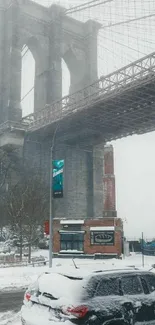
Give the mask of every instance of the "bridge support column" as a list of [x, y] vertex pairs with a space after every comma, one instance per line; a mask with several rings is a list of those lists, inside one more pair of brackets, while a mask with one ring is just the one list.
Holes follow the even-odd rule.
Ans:
[[61, 59], [61, 55], [62, 33], [62, 23], [60, 15], [61, 11], [61, 9], [60, 8], [56, 6], [52, 6], [51, 13], [52, 21], [50, 26], [49, 35], [50, 42], [49, 45], [49, 67], [48, 71], [49, 77], [48, 75], [47, 96], [47, 104], [49, 104], [54, 101], [59, 100], [62, 96], [62, 74]]
[[93, 148], [82, 149], [77, 147], [72, 147], [63, 145], [63, 147], [58, 149], [57, 150], [54, 155], [54, 159], [65, 159], [64, 180], [64, 199], [54, 199], [54, 208], [55, 212], [54, 214], [56, 218], [82, 218], [103, 218], [103, 207], [104, 191], [103, 187], [104, 161], [104, 144]]
[[17, 3], [11, 3], [10, 7], [6, 8], [5, 17], [5, 22], [2, 31], [3, 31], [5, 26], [4, 37], [5, 47], [3, 61], [3, 65], [5, 70], [5, 74], [3, 82], [3, 108], [5, 112], [5, 120], [10, 120], [17, 121], [21, 119], [22, 115], [21, 104], [20, 105], [21, 97], [21, 53], [19, 32], [18, 19], [20, 10]]
[[45, 67], [40, 67], [39, 64], [38, 65], [36, 61], [35, 74], [35, 79], [34, 96], [34, 111], [36, 112], [44, 108], [47, 102], [46, 89], [48, 87], [47, 72], [43, 71], [43, 68]]
[[54, 214], [56, 218], [62, 218], [62, 217], [74, 219], [75, 218], [79, 219], [80, 218], [87, 218], [87, 194], [88, 196], [87, 189], [87, 152], [83, 151], [83, 150], [76, 147], [72, 147], [63, 145], [61, 148], [57, 148], [54, 155], [54, 159], [65, 159], [64, 178], [64, 199], [54, 199], [54, 208], [55, 212]]
[[98, 37], [97, 39], [98, 32], [101, 26], [100, 24], [94, 21], [90, 20], [86, 22], [84, 27], [85, 33], [85, 50], [86, 56], [85, 75], [85, 79], [84, 83], [86, 87], [87, 86], [91, 84], [98, 79], [98, 66], [97, 61], [98, 63], [97, 52], [98, 45], [97, 43]]
[[88, 86], [97, 80], [98, 76], [97, 53], [97, 37], [99, 29], [101, 25], [98, 23], [94, 21], [88, 20], [84, 25], [84, 35], [83, 40], [81, 43], [80, 49], [79, 47], [79, 43], [74, 42], [76, 43], [72, 46], [72, 52], [68, 51], [65, 56], [65, 61], [66, 61], [70, 71], [71, 82], [70, 89], [70, 94], [71, 94], [84, 88]]
[[[106, 198], [104, 198], [104, 160], [106, 152], [104, 146], [104, 144], [93, 147], [87, 147], [85, 150], [76, 146], [69, 146], [65, 144], [55, 145], [55, 149], [53, 153], [53, 160], [60, 160], [64, 159], [65, 163], [64, 168], [64, 194], [63, 198], [58, 198], [53, 200], [53, 214], [54, 218], [79, 219], [96, 219], [104, 217], [104, 202]], [[33, 164], [37, 167], [41, 167], [41, 174], [47, 185], [49, 189], [50, 154], [50, 143], [48, 142], [41, 144], [34, 139], [30, 139], [25, 143], [28, 148], [30, 161], [33, 160]]]
[[0, 43], [0, 123], [4, 122], [4, 113], [3, 96], [4, 88], [3, 84], [4, 80], [4, 47], [5, 27], [4, 29], [5, 23], [5, 4], [3, 3], [1, 3], [0, 8]]

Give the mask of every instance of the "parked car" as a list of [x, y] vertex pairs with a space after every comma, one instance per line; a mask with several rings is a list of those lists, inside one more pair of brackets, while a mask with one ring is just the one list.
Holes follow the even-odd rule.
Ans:
[[128, 268], [129, 269], [111, 270], [89, 272], [77, 269], [74, 273], [66, 272], [52, 273], [45, 273], [41, 275], [36, 283], [29, 287], [25, 294], [24, 300], [24, 304], [21, 311], [22, 325], [50, 325], [52, 321], [59, 322], [64, 322], [68, 320], [73, 324], [102, 325], [133, 325], [138, 322], [147, 324], [155, 320], [155, 275], [150, 272]]

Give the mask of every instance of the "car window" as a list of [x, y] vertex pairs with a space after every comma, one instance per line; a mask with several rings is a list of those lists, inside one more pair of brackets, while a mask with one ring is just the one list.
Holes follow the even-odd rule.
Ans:
[[100, 281], [100, 278], [95, 276], [93, 276], [88, 282], [86, 289], [87, 296], [90, 298], [91, 298], [95, 295], [96, 289]]
[[155, 275], [153, 274], [148, 274], [144, 276], [148, 285], [150, 292], [151, 292], [155, 291]]
[[138, 277], [136, 276], [125, 276], [123, 277], [122, 278], [122, 290], [125, 295], [135, 295], [143, 293], [142, 286]]
[[95, 295], [96, 296], [107, 296], [116, 295], [120, 295], [119, 286], [119, 279], [115, 278], [111, 278], [107, 279], [102, 279], [98, 285], [97, 288]]
[[145, 279], [146, 278], [141, 277], [141, 281], [143, 288], [143, 290], [145, 294], [149, 294], [149, 290], [148, 285]]

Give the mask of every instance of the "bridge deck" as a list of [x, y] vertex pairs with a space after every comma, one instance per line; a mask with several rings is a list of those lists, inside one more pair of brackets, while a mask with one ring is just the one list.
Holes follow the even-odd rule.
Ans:
[[70, 141], [74, 143], [77, 141], [92, 137], [95, 141], [99, 142], [101, 136], [107, 141], [136, 133], [144, 133], [155, 129], [155, 109], [154, 105], [155, 101], [155, 53], [153, 53], [113, 73], [101, 78], [93, 84], [86, 88], [74, 94], [67, 96], [38, 112], [28, 115], [21, 122], [28, 125], [27, 131], [32, 132], [40, 131], [38, 133], [49, 134], [54, 132], [55, 128], [58, 128], [60, 138], [65, 141]]

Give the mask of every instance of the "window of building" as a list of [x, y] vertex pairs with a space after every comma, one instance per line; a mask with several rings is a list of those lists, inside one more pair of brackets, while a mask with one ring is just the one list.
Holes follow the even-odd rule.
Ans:
[[70, 250], [83, 251], [84, 249], [84, 233], [70, 233], [67, 231], [64, 233], [60, 233], [60, 250], [66, 250], [64, 251]]
[[66, 231], [81, 231], [81, 225], [79, 224], [65, 224], [64, 226], [63, 224], [63, 229]]

